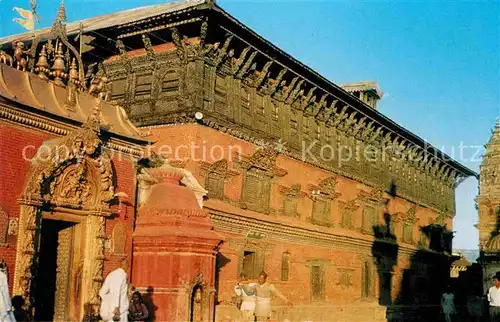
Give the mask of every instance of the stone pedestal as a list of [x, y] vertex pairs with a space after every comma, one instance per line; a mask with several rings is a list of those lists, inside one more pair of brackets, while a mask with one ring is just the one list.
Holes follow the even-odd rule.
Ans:
[[218, 248], [222, 240], [222, 236], [214, 231], [207, 213], [200, 208], [194, 192], [180, 183], [184, 175], [183, 170], [166, 165], [159, 168], [148, 169], [148, 174], [159, 182], [151, 186], [143, 203], [138, 211], [138, 217], [133, 238], [133, 249], [132, 282], [140, 292], [146, 293], [151, 307], [155, 308], [154, 319], [158, 321], [212, 321], [214, 314], [214, 299], [215, 261]]

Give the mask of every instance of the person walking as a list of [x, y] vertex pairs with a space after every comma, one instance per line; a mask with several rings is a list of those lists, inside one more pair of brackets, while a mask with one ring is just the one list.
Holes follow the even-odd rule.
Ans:
[[442, 294], [441, 299], [441, 305], [442, 309], [445, 319], [446, 322], [451, 322], [452, 320], [452, 316], [456, 314], [454, 299], [455, 300], [454, 294], [451, 292], [451, 288], [452, 287], [448, 286], [446, 292]]
[[256, 301], [255, 290], [256, 283], [248, 283], [248, 279], [246, 274], [242, 273], [238, 279], [238, 283], [234, 288], [235, 293], [240, 299], [239, 309], [241, 313], [241, 318], [245, 321], [254, 321], [255, 301]]
[[114, 321], [127, 322], [128, 311], [129, 307], [127, 273], [128, 267], [128, 261], [125, 257], [121, 262], [120, 267], [109, 273], [104, 282], [99, 292], [99, 294], [102, 300], [101, 303], [100, 313], [101, 317], [104, 321]]
[[500, 271], [495, 274], [495, 275], [493, 279], [493, 286], [489, 288], [487, 296], [489, 304], [490, 321], [493, 322], [500, 322]]

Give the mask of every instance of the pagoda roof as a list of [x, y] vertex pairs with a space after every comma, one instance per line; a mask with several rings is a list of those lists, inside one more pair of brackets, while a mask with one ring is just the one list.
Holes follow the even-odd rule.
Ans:
[[[83, 24], [83, 33], [88, 33], [112, 40], [150, 32], [157, 32], [175, 26], [195, 21], [195, 16], [203, 14], [211, 17], [220, 31], [234, 35], [243, 42], [251, 45], [263, 56], [271, 60], [277, 65], [288, 69], [293, 75], [302, 77], [312, 86], [323, 92], [330, 94], [337, 100], [348, 106], [362, 116], [366, 117], [393, 134], [422, 149], [454, 169], [464, 177], [473, 176], [478, 178], [478, 174], [453, 159], [415, 134], [401, 126], [353, 95], [348, 88], [337, 85], [279, 48], [240, 22], [217, 5], [214, 0], [190, 0], [179, 2], [172, 2], [164, 4], [136, 8], [74, 22], [66, 25], [67, 34], [77, 34]], [[34, 37], [31, 32], [0, 38], [0, 44], [9, 44], [16, 40], [29, 41]], [[52, 38], [50, 27], [36, 31], [36, 35], [48, 39]], [[369, 88], [373, 89], [372, 82], [360, 82], [357, 88]], [[167, 23], [163, 21], [174, 16], [182, 18], [184, 22], [178, 21]], [[108, 52], [113, 51], [119, 54], [115, 48], [109, 48]], [[382, 94], [376, 85], [375, 90], [377, 94]]]
[[371, 91], [375, 93], [379, 98], [382, 98], [384, 94], [383, 93], [380, 89], [379, 85], [374, 81], [363, 81], [361, 82], [354, 82], [341, 84], [340, 87], [344, 89], [346, 91], [350, 93], [356, 92]]
[[[84, 92], [76, 92], [76, 104], [68, 108], [66, 104], [67, 92], [66, 88], [56, 85], [51, 81], [42, 79], [35, 74], [21, 71], [4, 64], [0, 64], [0, 102], [5, 101], [20, 105], [24, 110], [46, 115], [50, 118], [64, 119], [72, 121], [80, 124], [85, 122], [97, 103], [97, 99], [91, 95]], [[147, 140], [132, 123], [128, 118], [123, 108], [106, 102], [101, 102], [100, 109], [101, 114], [100, 117], [102, 129], [110, 133], [137, 144], [146, 144]]]
[[[171, 2], [163, 4], [140, 7], [131, 9], [98, 16], [69, 23], [66, 25], [67, 35], [73, 35], [79, 33], [81, 25], [83, 25], [83, 33], [85, 33], [136, 22], [149, 18], [163, 15], [172, 12], [176, 12], [195, 7], [202, 4], [205, 4], [206, 0], [189, 0], [180, 2]], [[33, 39], [33, 33], [28, 32], [0, 38], [0, 44], [6, 44], [15, 41], [27, 41]], [[39, 36], [43, 39], [48, 39], [52, 38], [51, 27], [47, 27], [35, 31], [35, 36]]]

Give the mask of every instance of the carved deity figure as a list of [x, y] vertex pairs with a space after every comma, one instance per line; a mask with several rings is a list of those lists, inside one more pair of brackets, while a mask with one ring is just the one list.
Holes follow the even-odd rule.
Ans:
[[18, 70], [20, 70], [25, 71], [28, 63], [28, 60], [25, 55], [29, 52], [25, 50], [25, 46], [23, 42], [17, 41], [19, 42], [15, 42], [13, 47], [15, 47], [14, 52], [14, 56], [17, 66], [16, 66]]
[[13, 58], [4, 51], [1, 51], [0, 49], [0, 62], [4, 64], [7, 64], [12, 67], [13, 65]]

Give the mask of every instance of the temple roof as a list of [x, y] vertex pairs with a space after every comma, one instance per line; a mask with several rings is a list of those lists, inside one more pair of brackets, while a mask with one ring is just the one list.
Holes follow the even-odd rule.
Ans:
[[[75, 106], [67, 107], [66, 102], [67, 93], [66, 88], [56, 85], [50, 81], [42, 79], [34, 74], [17, 70], [4, 64], [0, 64], [0, 102], [4, 100], [20, 104], [25, 108], [30, 108], [41, 114], [46, 114], [78, 122], [83, 123], [91, 113], [97, 101], [95, 97], [83, 92], [77, 92]], [[122, 107], [103, 102], [101, 104], [101, 125], [105, 131], [118, 135], [126, 139], [131, 139], [136, 142], [141, 142], [146, 143], [146, 139], [141, 134], [135, 126], [131, 123]]]
[[[155, 16], [159, 16], [168, 13], [194, 7], [205, 3], [205, 0], [187, 0], [189, 1], [177, 2], [171, 2], [163, 4], [140, 7], [127, 10], [99, 16], [66, 24], [67, 35], [76, 34], [80, 31], [80, 25], [83, 24], [83, 31], [84, 33], [112, 27], [138, 21]], [[0, 44], [10, 43], [14, 41], [24, 41], [32, 39], [34, 33], [28, 32], [24, 33], [0, 38]], [[35, 36], [39, 36], [42, 38], [52, 38], [51, 29], [50, 27], [35, 31]]]
[[377, 98], [382, 98], [384, 94], [380, 89], [378, 84], [374, 81], [364, 81], [360, 82], [356, 82], [341, 84], [340, 87], [344, 89], [346, 91], [350, 93], [357, 92], [371, 91], [379, 97]]

